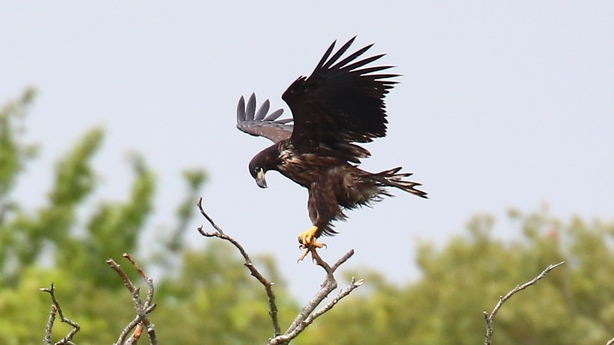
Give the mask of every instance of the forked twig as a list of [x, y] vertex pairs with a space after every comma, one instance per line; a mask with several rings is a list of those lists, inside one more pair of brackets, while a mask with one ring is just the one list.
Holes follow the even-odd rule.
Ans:
[[[287, 335], [296, 331], [298, 331], [295, 336], [291, 338], [283, 337], [279, 339], [273, 339], [271, 344], [282, 344], [296, 337], [306, 326], [305, 321], [309, 318], [311, 314], [317, 307], [338, 285], [334, 275], [335, 270], [342, 264], [348, 260], [354, 253], [352, 249], [343, 256], [331, 267], [319, 255], [316, 250], [310, 248], [311, 253], [314, 261], [326, 271], [326, 278], [322, 285], [320, 290], [303, 308], [297, 317], [285, 333]], [[358, 282], [353, 281], [349, 288], [345, 290], [348, 291], [342, 298], [354, 289], [362, 284], [362, 279]], [[326, 311], [334, 306], [335, 302]], [[312, 319], [316, 319], [320, 314]]]
[[[108, 265], [115, 270], [121, 278], [124, 284], [131, 293], [137, 316], [124, 328], [115, 344], [117, 345], [132, 344], [136, 343], [145, 329], [147, 333], [151, 344], [157, 345], [157, 338], [154, 326], [146, 315], [155, 309], [156, 305], [152, 304], [154, 289], [153, 280], [149, 278], [136, 262], [136, 260], [129, 254], [126, 253], [122, 255], [128, 259], [144, 280], [148, 286], [148, 292], [144, 304], [141, 300], [140, 295], [140, 289], [135, 286], [127, 275], [120, 266], [112, 259], [107, 260]], [[126, 340], [126, 336], [134, 329], [132, 336]]]
[[[356, 281], [353, 277], [349, 287], [343, 290], [323, 307], [314, 312], [317, 307], [333, 290], [337, 288], [337, 283], [331, 271], [329, 276], [327, 271], [327, 277], [322, 285], [320, 290], [303, 308], [299, 314], [285, 333], [270, 340], [269, 345], [275, 345], [288, 344], [291, 340], [295, 338], [317, 318], [332, 309], [340, 300], [348, 295], [355, 289], [362, 285], [364, 281], [361, 279]], [[353, 249], [342, 257], [338, 262], [346, 260], [354, 254]]]
[[491, 343], [492, 335], [494, 331], [493, 328], [493, 324], [495, 317], [497, 313], [505, 302], [518, 292], [523, 290], [532, 285], [536, 284], [540, 280], [547, 274], [555, 268], [565, 263], [561, 262], [559, 263], [550, 265], [543, 271], [537, 276], [531, 280], [521, 285], [516, 286], [515, 288], [510, 291], [504, 296], [500, 297], [498, 302], [491, 313], [489, 314], [485, 311], [483, 312], [487, 326], [487, 329], [485, 339], [485, 345], [490, 345]]
[[202, 202], [203, 198], [201, 196], [197, 204], [201, 213], [207, 220], [218, 233], [223, 235], [224, 234], [223, 230], [219, 227], [217, 225], [213, 220], [204, 210], [202, 206]]
[[67, 323], [74, 328], [62, 339], [55, 343], [56, 345], [65, 344], [73, 344], [72, 339], [75, 335], [80, 329], [80, 326], [75, 322], [69, 319], [64, 316], [62, 310], [58, 301], [55, 295], [55, 288], [53, 282], [49, 288], [42, 288], [39, 290], [49, 293], [51, 297], [53, 303], [47, 325], [44, 340], [45, 344], [50, 345], [52, 340], [52, 330], [55, 319], [58, 314], [59, 314], [61, 322]]

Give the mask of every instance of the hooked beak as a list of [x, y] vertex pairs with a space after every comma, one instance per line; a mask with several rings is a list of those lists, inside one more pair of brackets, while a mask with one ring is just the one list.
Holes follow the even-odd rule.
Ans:
[[265, 177], [265, 173], [263, 169], [260, 169], [257, 174], [256, 178], [255, 178], [257, 185], [261, 188], [267, 188], [267, 183]]

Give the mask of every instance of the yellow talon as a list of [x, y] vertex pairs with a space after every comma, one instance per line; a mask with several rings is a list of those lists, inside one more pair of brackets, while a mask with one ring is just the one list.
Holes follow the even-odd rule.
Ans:
[[316, 234], [318, 230], [318, 226], [313, 226], [305, 232], [299, 234], [298, 240], [300, 244], [300, 248], [304, 250], [303, 254], [299, 257], [298, 261], [302, 261], [307, 255], [310, 251], [316, 248], [321, 248], [325, 246], [325, 244], [316, 241]]
[[324, 244], [317, 242], [316, 241], [316, 234], [318, 230], [318, 226], [312, 226], [310, 229], [304, 232], [299, 235], [298, 240], [301, 245], [301, 248], [313, 247], [322, 248]]

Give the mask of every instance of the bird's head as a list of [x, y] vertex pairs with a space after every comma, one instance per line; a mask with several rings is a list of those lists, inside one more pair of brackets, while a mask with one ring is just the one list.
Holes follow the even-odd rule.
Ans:
[[276, 145], [274, 145], [257, 154], [249, 163], [249, 171], [251, 175], [254, 179], [259, 187], [263, 188], [267, 188], [267, 183], [265, 177], [265, 173], [269, 170], [275, 170], [279, 163], [279, 152]]
[[253, 159], [250, 163], [249, 165], [249, 169], [250, 173], [256, 182], [259, 187], [263, 188], [267, 188], [267, 183], [265, 177], [265, 175], [266, 171], [265, 171], [263, 166], [262, 166], [257, 162]]

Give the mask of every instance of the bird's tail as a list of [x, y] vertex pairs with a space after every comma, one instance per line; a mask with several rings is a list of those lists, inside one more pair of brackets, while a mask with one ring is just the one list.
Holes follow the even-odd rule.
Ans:
[[412, 173], [398, 173], [403, 167], [397, 167], [392, 169], [387, 170], [377, 173], [373, 174], [372, 176], [377, 182], [383, 186], [395, 187], [400, 189], [406, 192], [416, 195], [423, 198], [428, 198], [427, 193], [414, 187], [421, 186], [421, 183], [404, 180], [403, 178], [408, 177], [412, 175]]

